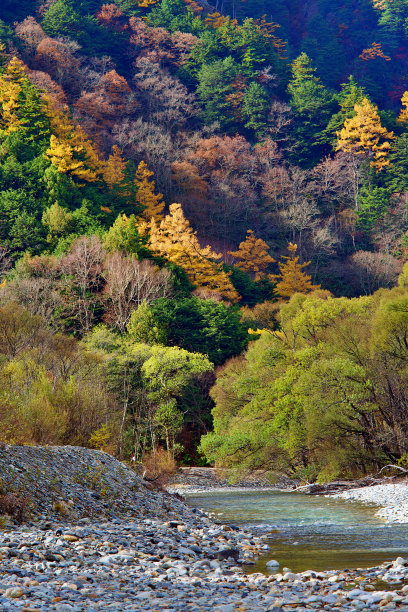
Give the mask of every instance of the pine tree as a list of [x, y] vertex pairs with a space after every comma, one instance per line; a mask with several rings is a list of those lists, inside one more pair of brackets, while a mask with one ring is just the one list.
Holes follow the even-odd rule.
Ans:
[[138, 230], [137, 220], [134, 215], [127, 216], [121, 213], [117, 218], [106, 234], [104, 241], [104, 246], [107, 251], [112, 253], [116, 251], [124, 252], [130, 254], [135, 254], [142, 258], [151, 255], [146, 246], [147, 239], [142, 236]]
[[284, 262], [279, 262], [279, 266], [280, 274], [276, 275], [270, 275], [269, 278], [277, 283], [274, 291], [277, 296], [289, 298], [296, 293], [306, 294], [312, 291], [320, 289], [320, 285], [313, 285], [311, 282], [311, 276], [306, 274], [303, 270], [310, 265], [310, 262], [299, 263], [300, 256], [296, 255], [297, 249], [297, 245], [289, 242], [288, 249], [290, 256], [283, 256]]
[[268, 104], [269, 100], [264, 88], [259, 83], [253, 82], [249, 86], [245, 92], [242, 109], [244, 115], [247, 120], [245, 124], [245, 127], [254, 131], [256, 137], [261, 137], [265, 132], [267, 125]]
[[232, 284], [227, 273], [223, 269], [220, 261], [221, 255], [214, 252], [210, 246], [201, 247], [196, 234], [191, 227], [189, 222], [185, 217], [181, 205], [175, 203], [170, 206], [168, 215], [161, 222], [159, 226], [153, 217], [150, 224], [150, 248], [159, 255], [164, 256], [170, 261], [178, 265], [185, 270], [189, 279], [196, 287], [206, 289], [219, 294], [225, 298], [236, 302], [240, 298]]
[[356, 155], [362, 155], [367, 156], [370, 160], [370, 164], [378, 172], [389, 165], [390, 161], [387, 158], [390, 147], [390, 140], [394, 139], [394, 132], [388, 132], [381, 124], [377, 107], [371, 104], [366, 97], [360, 104], [356, 104], [354, 108], [356, 113], [354, 117], [346, 120], [343, 129], [337, 133], [338, 140], [336, 149]]
[[41, 146], [49, 137], [49, 124], [40, 90], [32, 85], [28, 78], [25, 65], [14, 56], [7, 65], [0, 77], [0, 128], [4, 130], [6, 134], [19, 130], [24, 132], [24, 138]]
[[154, 180], [150, 180], [154, 173], [149, 170], [145, 162], [141, 160], [136, 172], [136, 179], [135, 184], [137, 188], [137, 203], [144, 207], [142, 214], [143, 218], [148, 221], [153, 218], [157, 221], [162, 219], [163, 217], [162, 213], [165, 205], [163, 199], [163, 195], [160, 193], [155, 194], [155, 184]]
[[308, 56], [303, 52], [292, 64], [292, 78], [288, 84], [289, 102], [294, 114], [295, 146], [293, 157], [296, 161], [308, 166], [313, 162], [313, 158], [320, 159], [323, 152], [320, 145], [321, 133], [329, 121], [333, 100], [331, 96], [321, 83], [319, 78], [315, 76], [316, 70]]
[[243, 271], [253, 275], [256, 281], [266, 277], [265, 272], [269, 265], [275, 261], [268, 253], [269, 248], [268, 244], [259, 238], [256, 238], [252, 230], [248, 230], [247, 233], [246, 240], [240, 243], [237, 251], [229, 251], [230, 255], [239, 260], [236, 266]]
[[337, 144], [337, 140], [336, 136], [338, 131], [342, 129], [346, 120], [356, 116], [355, 105], [360, 104], [366, 97], [366, 95], [363, 88], [358, 85], [353, 76], [350, 76], [347, 82], [341, 85], [341, 90], [336, 97], [340, 107], [339, 111], [332, 116], [327, 126], [322, 134], [322, 142], [330, 142], [335, 148]]

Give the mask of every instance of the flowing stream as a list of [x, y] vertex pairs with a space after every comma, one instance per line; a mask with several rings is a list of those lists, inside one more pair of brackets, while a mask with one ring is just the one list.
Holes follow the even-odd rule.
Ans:
[[256, 534], [267, 534], [271, 550], [253, 566], [247, 570], [251, 572], [268, 572], [266, 562], [272, 558], [280, 562], [280, 569], [287, 567], [296, 572], [312, 570], [367, 568], [392, 560], [399, 556], [408, 557], [408, 525], [385, 524], [383, 520], [374, 515], [378, 507], [324, 497], [274, 491], [234, 491], [220, 492], [215, 491], [187, 496], [190, 502], [201, 509], [215, 513], [220, 521], [249, 527]]

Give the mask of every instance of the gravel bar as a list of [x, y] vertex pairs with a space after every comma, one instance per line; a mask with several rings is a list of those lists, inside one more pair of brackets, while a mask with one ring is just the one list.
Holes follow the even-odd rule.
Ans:
[[30, 500], [31, 516], [23, 525], [16, 525], [11, 517], [1, 516], [0, 545], [0, 612], [7, 612], [132, 612], [260, 612], [356, 610], [408, 610], [408, 560], [401, 558], [374, 569], [294, 573], [286, 568], [273, 575], [245, 574], [244, 566], [269, 550], [264, 537], [256, 537], [246, 529], [215, 523], [211, 516], [166, 493], [147, 489], [133, 470], [104, 453], [75, 447], [3, 447], [0, 452], [0, 474], [4, 490], [14, 488], [15, 493], [23, 493]]
[[382, 507], [375, 514], [390, 523], [408, 523], [408, 484], [403, 483], [397, 484], [382, 484], [352, 489], [340, 493], [328, 495], [328, 497], [334, 497], [351, 501], [358, 501], [364, 503], [374, 504]]

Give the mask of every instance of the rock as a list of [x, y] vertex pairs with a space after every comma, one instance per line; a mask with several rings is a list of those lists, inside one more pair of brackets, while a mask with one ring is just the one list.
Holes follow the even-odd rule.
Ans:
[[60, 554], [55, 554], [50, 552], [46, 552], [44, 556], [45, 560], [51, 562], [58, 562], [64, 559], [63, 558]]
[[279, 567], [280, 565], [281, 564], [277, 561], [275, 560], [271, 560], [266, 563], [266, 567]]
[[218, 551], [216, 554], [216, 558], [220, 560], [232, 559], [237, 562], [240, 556], [240, 551], [237, 549], [225, 549]]
[[398, 557], [393, 563], [394, 566], [401, 566], [408, 565], [408, 561], [405, 559], [401, 557]]
[[77, 536], [69, 534], [67, 534], [62, 536], [65, 541], [72, 542], [76, 542], [80, 539]]
[[21, 588], [17, 587], [14, 587], [7, 589], [4, 594], [5, 597], [15, 599], [22, 597], [24, 595], [24, 591]]

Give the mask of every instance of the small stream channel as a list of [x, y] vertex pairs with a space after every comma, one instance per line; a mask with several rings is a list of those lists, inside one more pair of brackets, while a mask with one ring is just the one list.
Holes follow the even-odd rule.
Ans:
[[379, 507], [324, 497], [274, 491], [232, 491], [220, 492], [215, 491], [206, 493], [198, 493], [187, 497], [190, 502], [201, 509], [215, 513], [218, 519], [222, 522], [248, 526], [255, 534], [267, 534], [271, 550], [253, 566], [248, 571], [253, 572], [267, 572], [266, 562], [272, 558], [280, 562], [280, 568], [287, 567], [296, 573], [307, 570], [348, 569], [371, 567], [394, 559], [398, 556], [408, 557], [408, 525], [386, 524], [374, 514]]

